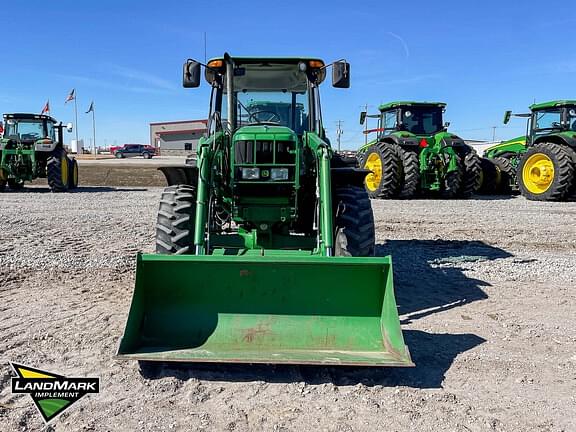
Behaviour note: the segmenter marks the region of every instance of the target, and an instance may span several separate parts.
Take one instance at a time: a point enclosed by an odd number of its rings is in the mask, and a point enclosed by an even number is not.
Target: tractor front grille
[[[234,160],[236,165],[294,165],[296,160],[295,147],[295,142],[291,141],[283,141],[261,140],[254,141],[250,140],[240,140],[235,142],[234,146],[235,154]]]

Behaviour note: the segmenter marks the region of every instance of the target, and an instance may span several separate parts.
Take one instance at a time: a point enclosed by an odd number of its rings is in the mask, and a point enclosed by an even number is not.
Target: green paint
[[[253,253],[243,256],[179,256],[139,255],[137,263],[136,286],[126,330],[119,347],[118,357],[125,359],[267,363],[299,363],[408,366],[412,364],[403,340],[393,290],[392,267],[389,257],[372,258],[322,257],[296,252]]]
[[[541,103],[533,104],[528,108],[533,111],[554,108],[559,108],[567,106],[576,106],[576,100],[556,100],[554,101],[545,102]]]
[[[441,107],[442,108],[446,107],[446,104],[442,102],[433,102],[419,101],[421,102],[413,101],[395,101],[380,105],[378,108],[381,111],[387,111],[393,108],[405,107],[416,106],[420,106],[424,107],[429,106]]]

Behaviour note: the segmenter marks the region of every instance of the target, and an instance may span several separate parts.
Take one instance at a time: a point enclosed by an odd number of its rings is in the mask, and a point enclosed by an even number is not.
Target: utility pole
[[[337,123],[336,136],[337,134],[337,142],[338,150],[340,153],[341,147],[341,136],[343,133],[342,126],[341,128],[343,121],[341,120],[339,120],[335,123]]]
[[[495,143],[496,132],[497,126],[494,126],[492,127],[493,131],[492,142]]]

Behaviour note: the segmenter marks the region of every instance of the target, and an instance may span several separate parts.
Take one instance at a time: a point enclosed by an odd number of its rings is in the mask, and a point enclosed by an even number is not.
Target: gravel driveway
[[[25,192],[0,194],[0,431],[39,430],[43,424],[29,397],[11,394],[9,360],[71,376],[101,376],[101,394],[86,396],[52,424],[56,431],[97,430],[355,431],[576,431],[576,203],[536,203],[518,197],[455,201],[373,201],[377,230],[378,255],[393,255],[397,299],[405,336],[417,368],[408,369],[377,369],[282,366],[226,366],[164,367],[157,376],[142,378],[136,364],[115,362],[112,358],[123,328],[133,288],[135,252],[153,250],[155,214],[161,189],[91,187],[68,194],[50,194],[45,187],[35,186]]]

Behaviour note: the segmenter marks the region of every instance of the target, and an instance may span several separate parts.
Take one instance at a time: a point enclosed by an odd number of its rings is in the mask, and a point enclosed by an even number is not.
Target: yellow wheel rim
[[[74,162],[73,165],[73,170],[72,175],[73,181],[73,185],[75,188],[78,184],[78,166],[76,162]]]
[[[64,185],[67,185],[68,181],[69,170],[68,163],[68,159],[65,155],[61,160],[61,180]]]
[[[365,183],[367,187],[370,191],[376,191],[380,185],[382,178],[382,162],[379,154],[374,152],[374,153],[369,154],[364,165],[365,169],[372,171],[371,173],[366,176]]]
[[[7,176],[4,170],[2,169],[0,169],[0,181],[5,181],[7,180]]]
[[[535,153],[528,158],[523,166],[522,175],[522,181],[527,190],[531,193],[536,194],[541,194],[547,191],[554,181],[554,164],[548,156],[542,153]]]

